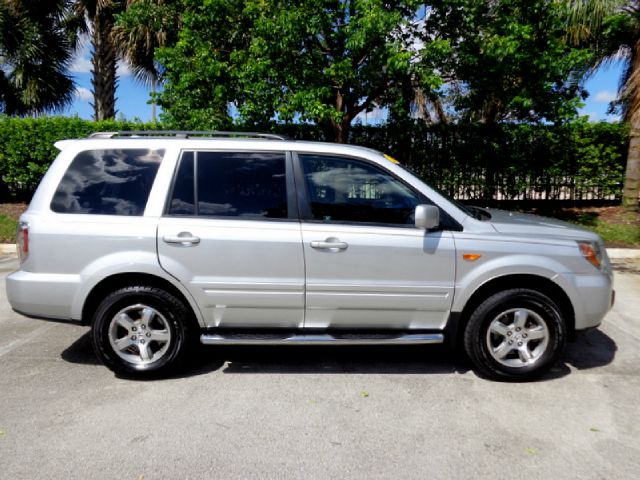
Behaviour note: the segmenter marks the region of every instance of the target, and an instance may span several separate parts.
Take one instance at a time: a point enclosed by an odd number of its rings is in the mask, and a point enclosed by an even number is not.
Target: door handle
[[[346,242],[342,242],[332,239],[328,239],[324,241],[311,241],[311,248],[322,249],[332,249],[343,250],[347,249],[348,245]]]
[[[182,232],[175,236],[163,236],[163,242],[171,244],[180,244],[186,246],[192,245],[196,245],[200,243],[200,237],[194,236],[189,232]]]

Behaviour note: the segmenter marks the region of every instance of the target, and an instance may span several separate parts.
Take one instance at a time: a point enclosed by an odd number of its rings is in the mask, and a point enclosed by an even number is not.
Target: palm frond
[[[587,41],[599,31],[607,17],[623,9],[630,2],[623,0],[566,0],[567,14],[567,37],[570,43],[577,45]]]

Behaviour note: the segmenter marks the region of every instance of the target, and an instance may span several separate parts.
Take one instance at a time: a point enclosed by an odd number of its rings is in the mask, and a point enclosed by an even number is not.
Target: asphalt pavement
[[[175,378],[153,381],[134,381],[118,378],[95,360],[86,327],[29,319],[12,312],[5,298],[4,277],[17,266],[14,258],[0,256],[0,479],[251,479],[255,478],[426,479],[486,478],[499,479],[638,479],[640,464],[640,263],[618,262],[615,276],[617,303],[600,328],[581,335],[568,348],[564,361],[539,382],[516,384],[491,382],[478,377],[465,362],[442,347],[242,347],[210,348],[193,357],[192,365]]]

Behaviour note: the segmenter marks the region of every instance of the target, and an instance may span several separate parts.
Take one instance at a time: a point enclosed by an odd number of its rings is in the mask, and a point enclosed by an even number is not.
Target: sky
[[[615,115],[610,115],[606,113],[610,102],[615,99],[620,77],[622,73],[622,62],[617,61],[602,67],[586,79],[585,86],[590,95],[584,102],[584,106],[580,110],[580,114],[588,116],[591,121],[615,121],[620,118]],[[149,99],[149,87],[135,80],[125,65],[119,63],[118,72],[119,81],[116,96],[116,114],[118,118],[123,116],[130,120],[138,118],[143,121],[151,121],[151,105],[147,103]],[[80,49],[71,67],[71,72],[76,83],[76,90],[74,100],[61,114],[65,115],[76,115],[82,118],[91,119],[93,113],[92,104],[89,46],[87,41],[84,47]],[[358,119],[364,123],[379,123],[384,112],[373,112]]]

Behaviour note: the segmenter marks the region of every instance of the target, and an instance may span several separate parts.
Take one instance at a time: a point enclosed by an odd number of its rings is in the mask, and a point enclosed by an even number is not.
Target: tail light
[[[24,222],[19,222],[16,235],[17,239],[17,247],[19,258],[21,263],[25,261],[29,253],[29,227],[28,223]]]

